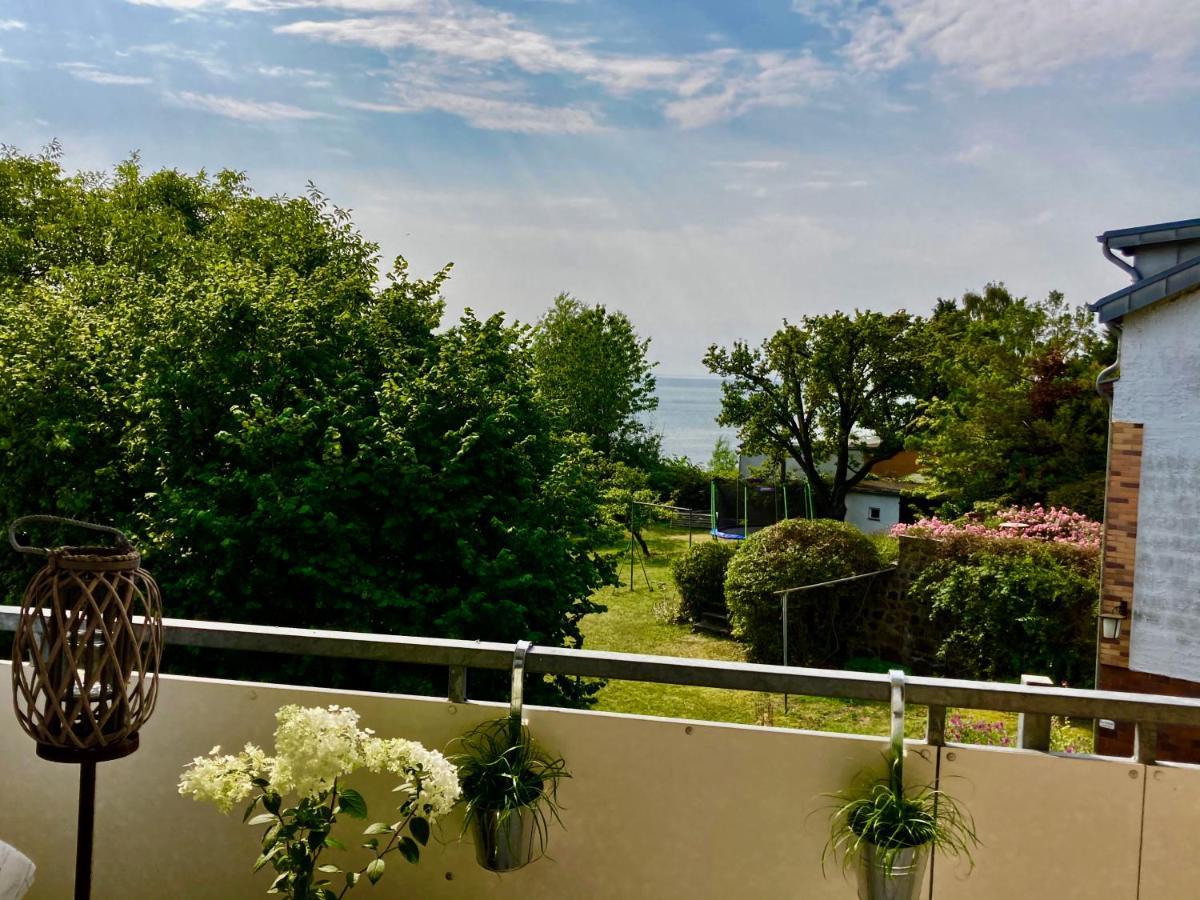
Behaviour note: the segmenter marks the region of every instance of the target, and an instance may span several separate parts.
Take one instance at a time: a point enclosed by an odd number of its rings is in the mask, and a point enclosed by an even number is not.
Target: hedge
[[[737,550],[737,543],[724,541],[705,541],[695,545],[672,563],[672,574],[680,595],[680,617],[693,622],[698,621],[705,610],[726,610],[724,588],[727,566]]]

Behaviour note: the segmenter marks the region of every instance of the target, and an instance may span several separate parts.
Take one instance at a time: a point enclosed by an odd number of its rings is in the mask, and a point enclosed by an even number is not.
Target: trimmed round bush
[[[727,566],[736,553],[737,543],[724,541],[705,541],[692,546],[687,553],[675,559],[672,565],[672,574],[680,595],[680,617],[696,623],[705,610],[724,611],[726,607],[724,589]]]
[[[773,591],[815,584],[880,569],[883,565],[874,542],[855,527],[840,521],[795,519],[783,521],[748,537],[728,565],[724,592],[734,635],[748,642],[748,657],[755,662],[782,663],[780,599]],[[828,665],[840,662],[858,625],[872,583],[867,579],[847,584],[792,594],[789,606],[789,663],[795,665]]]

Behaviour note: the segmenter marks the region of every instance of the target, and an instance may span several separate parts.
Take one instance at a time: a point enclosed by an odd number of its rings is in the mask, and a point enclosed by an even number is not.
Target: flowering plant
[[[295,900],[335,900],[342,897],[364,877],[374,885],[384,876],[387,856],[395,852],[414,865],[430,835],[430,826],[452,809],[461,794],[456,768],[441,754],[409,740],[376,738],[370,729],[359,729],[355,710],[338,706],[305,708],[289,704],[276,713],[275,756],[269,756],[254,744],[247,744],[241,753],[221,755],[219,746],[188,764],[183,771],[178,792],[199,801],[213,803],[223,814],[250,798],[242,819],[249,825],[265,825],[261,853],[253,867],[255,873],[270,864],[277,874],[268,891]],[[365,829],[362,847],[370,852],[370,859],[359,868],[346,870],[320,860],[325,849],[346,850],[346,845],[330,834],[340,815],[365,820],[369,814],[363,795],[340,781],[358,769],[389,773],[401,779],[396,791],[402,797],[397,821],[372,823]],[[337,887],[331,876],[343,876]],[[288,797],[295,797],[294,803],[284,806]]]
[[[1098,548],[1103,525],[1064,507],[1043,507],[1040,503],[1030,507],[1012,506],[996,510],[988,515],[985,511],[978,511],[950,521],[940,519],[936,516],[920,520],[912,524],[897,523],[890,531],[891,536],[909,535],[937,538],[970,535],[982,537],[1022,538],[1070,544],[1086,548]]]

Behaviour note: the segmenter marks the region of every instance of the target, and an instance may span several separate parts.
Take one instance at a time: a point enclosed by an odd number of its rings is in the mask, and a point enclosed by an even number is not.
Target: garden
[[[644,529],[648,554],[636,551],[631,583],[627,544],[622,559],[623,584],[603,588],[594,596],[608,611],[584,617],[580,625],[588,648],[623,652],[775,663],[782,661],[779,597],[772,592],[883,569],[895,564],[901,536],[936,540],[936,551],[909,587],[910,601],[924,612],[924,629],[934,642],[931,666],[870,655],[870,637],[858,627],[872,619],[863,609],[885,601],[880,578],[794,595],[788,606],[793,630],[788,653],[790,664],[882,671],[895,667],[920,674],[1015,681],[1023,674],[1046,674],[1057,683],[1090,686],[1097,587],[1098,529],[1083,516],[1056,509],[1008,507],[981,511],[953,522],[931,519],[898,528],[892,537],[870,539],[841,522],[792,520],[762,531],[743,542],[714,541],[706,534],[660,523]],[[609,711],[878,735],[887,729],[887,709],[883,704],[624,682],[609,682],[597,693],[596,708]],[[1016,735],[1016,717],[963,710],[949,712],[947,739],[964,743],[1012,745]],[[1090,722],[1054,722],[1053,747],[1066,752],[1088,752],[1092,744]],[[715,602],[727,607],[731,633],[720,635],[696,626]],[[923,734],[923,711],[914,710],[908,721],[909,736]]]

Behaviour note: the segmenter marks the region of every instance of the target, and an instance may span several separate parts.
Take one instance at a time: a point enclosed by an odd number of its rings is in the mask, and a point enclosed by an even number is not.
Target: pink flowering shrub
[[[948,742],[966,744],[1010,747],[1015,744],[1004,721],[996,720],[967,719],[957,712],[952,712],[945,720],[945,737]]]
[[[991,538],[1020,538],[1049,542],[1070,544],[1083,549],[1095,549],[1099,547],[1103,525],[1064,507],[1044,507],[1037,503],[1031,507],[1011,506],[986,516],[979,513],[971,513],[952,521],[945,521],[935,516],[910,524],[899,523],[889,531],[892,536],[909,535],[942,539],[963,536]]]
[[[1016,747],[1015,733],[1004,720],[969,719],[957,712],[950,712],[945,723],[945,738],[947,742],[972,745]],[[1081,748],[1075,743],[1078,735],[1074,733],[1070,719],[1052,717],[1051,748],[1053,752],[1073,754],[1090,751],[1088,747]]]

